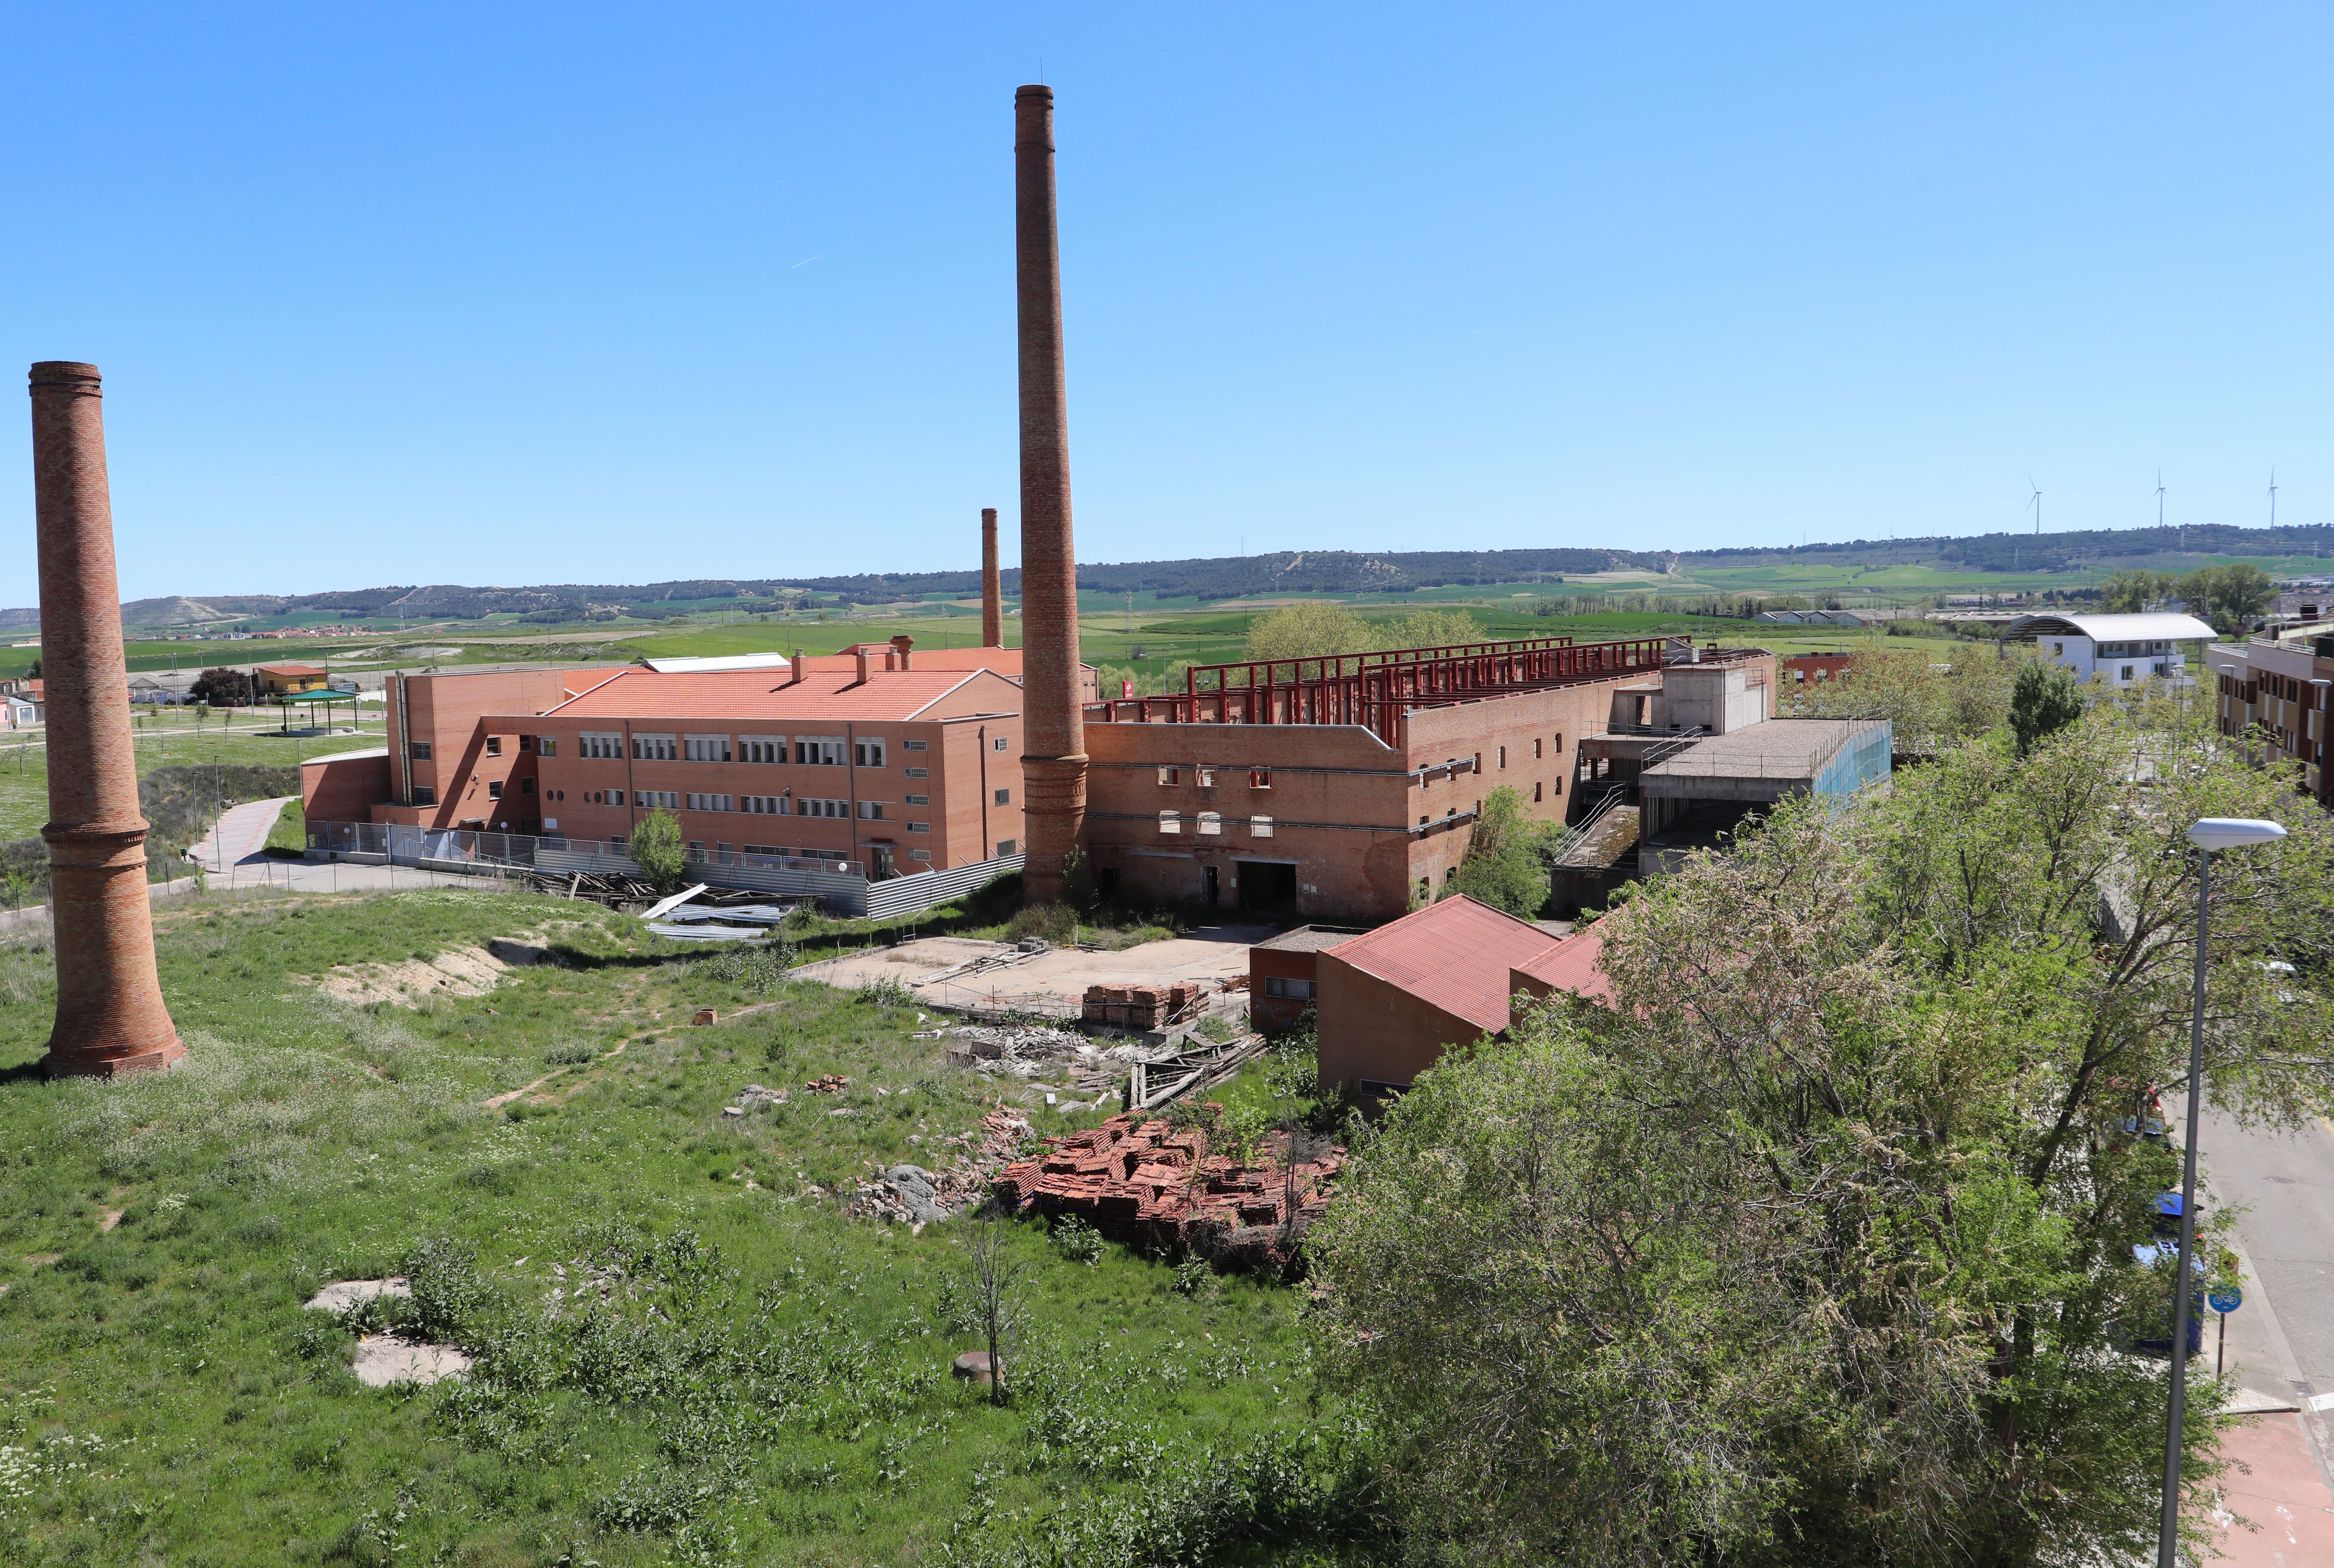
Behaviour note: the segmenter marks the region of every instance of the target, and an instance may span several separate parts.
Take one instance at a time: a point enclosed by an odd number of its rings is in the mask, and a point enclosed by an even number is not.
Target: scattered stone
[[[305,1309],[342,1313],[359,1304],[384,1296],[410,1298],[412,1294],[408,1281],[403,1275],[386,1278],[342,1281],[328,1284],[304,1303]]]
[[[844,1091],[852,1082],[850,1078],[837,1074],[828,1074],[805,1082],[804,1087],[807,1092],[816,1093],[839,1093]]]
[[[740,1105],[732,1105],[722,1108],[721,1113],[723,1117],[736,1119],[744,1117],[746,1113],[746,1108]]]
[[[758,1106],[786,1104],[790,1092],[785,1089],[772,1090],[757,1084],[749,1084],[736,1097],[739,1104],[749,1109]]]
[[[933,1223],[948,1218],[948,1211],[939,1204],[937,1188],[931,1173],[918,1166],[902,1163],[892,1167],[882,1174],[881,1184],[898,1195],[908,1219],[919,1223]]]
[[[717,1009],[707,1007],[697,1010],[692,1019],[693,1025],[709,1025],[716,1024],[718,1020]]]
[[[472,1358],[455,1346],[409,1340],[394,1334],[365,1336],[360,1341],[352,1369],[361,1382],[371,1387],[385,1387],[401,1383],[428,1384],[465,1375],[473,1364]]]
[[[977,1386],[989,1387],[993,1385],[995,1379],[995,1366],[989,1352],[975,1351],[960,1355],[952,1362],[952,1372],[955,1377],[973,1381]]]

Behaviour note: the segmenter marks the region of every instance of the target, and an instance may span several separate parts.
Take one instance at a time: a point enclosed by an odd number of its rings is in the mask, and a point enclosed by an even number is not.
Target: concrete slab
[[[338,1313],[360,1303],[385,1296],[410,1298],[411,1291],[408,1281],[402,1275],[382,1279],[353,1280],[334,1282],[327,1284],[303,1304],[304,1308]]]
[[[473,1365],[472,1358],[454,1346],[408,1340],[391,1333],[364,1337],[360,1342],[352,1368],[360,1381],[370,1387],[384,1387],[400,1383],[428,1384],[465,1374]]]
[[[1183,936],[1114,951],[1055,948],[1038,955],[1020,956],[1009,945],[953,938],[925,938],[888,948],[842,956],[799,970],[802,976],[855,990],[889,979],[907,987],[921,1000],[946,1006],[1064,1016],[1076,1015],[1089,986],[1160,985],[1202,980],[1220,981],[1247,975],[1249,947],[1274,935],[1274,928],[1259,925],[1223,925],[1193,929]],[[1006,960],[996,967],[971,973],[960,967],[985,958]]]

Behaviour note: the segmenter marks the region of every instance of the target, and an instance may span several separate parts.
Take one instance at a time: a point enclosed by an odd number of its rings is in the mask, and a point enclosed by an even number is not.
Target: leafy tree
[[[1510,786],[1499,786],[1485,797],[1466,851],[1450,890],[1525,919],[1536,918],[1550,897],[1551,877],[1540,851],[1543,834],[1526,813],[1521,794]]]
[[[2034,655],[2030,647],[2000,643],[1992,648],[1912,649],[1883,647],[1856,655],[1842,678],[1786,689],[1785,712],[1795,717],[1887,717],[1893,722],[1895,746],[1900,752],[1926,755],[1997,729],[2008,721],[2015,672]]]
[[[2041,739],[2076,722],[2082,715],[2086,706],[2080,685],[2070,669],[2035,660],[2020,665],[2012,688],[2009,720],[2020,756],[2027,755]]]
[[[2195,871],[2181,833],[2202,814],[2286,818],[2289,840],[2220,857],[2209,955],[2208,1099],[2240,1121],[2295,1127],[2334,1106],[2334,1083],[2310,1063],[2333,1019],[2324,988],[2334,948],[2334,833],[2278,773],[2254,770],[2204,726],[2136,736],[2115,708],[2092,713],[2021,761],[2000,746],[1967,741],[1843,810],[1789,802],[1727,853],[1700,853],[1606,919],[1609,1009],[1564,998],[1538,1009],[1510,1038],[1446,1057],[1396,1104],[1314,1235],[1336,1369],[1375,1400],[1401,1446],[1385,1465],[1422,1559],[1607,1564],[2030,1564],[2138,1557],[2153,1539],[2165,1388],[2160,1366],[2117,1353],[2126,1333],[2162,1329],[2170,1282],[2133,1262],[2157,1193],[2179,1180],[2175,1154],[2122,1134],[2138,1084],[2178,1092],[2185,1061]],[[2216,1385],[2193,1385],[2185,1483],[2199,1502],[2215,1472]],[[2159,755],[2145,785],[2127,765],[2136,741]]]
[[[675,816],[661,808],[653,810],[637,823],[628,850],[631,857],[660,895],[670,896],[682,888],[688,871],[685,842],[680,823]]]
[[[2106,611],[2112,613],[2137,613],[2145,611],[2175,591],[2178,580],[2171,574],[2140,570],[2115,572],[2101,587],[2102,604]]]
[[[1252,622],[1246,640],[1245,658],[1257,660],[1308,659],[1372,650],[1378,646],[1376,630],[1341,602],[1331,601],[1302,601],[1279,607]]]
[[[1377,630],[1378,649],[1441,648],[1460,646],[1489,640],[1490,635],[1471,611],[1421,611],[1385,624]]]
[[[2179,580],[2176,590],[2193,614],[2210,621],[2223,635],[2237,635],[2263,613],[2275,598],[2275,584],[2260,567],[2249,562],[2238,562],[2224,566],[2202,568]]]
[[[257,698],[252,675],[246,670],[219,667],[205,669],[190,686],[189,696],[198,702],[217,707],[250,707]]]

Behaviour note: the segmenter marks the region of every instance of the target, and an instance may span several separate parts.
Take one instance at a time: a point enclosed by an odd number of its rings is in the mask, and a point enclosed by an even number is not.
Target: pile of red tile
[[[837,1074],[829,1074],[806,1082],[804,1086],[806,1091],[815,1093],[841,1093],[852,1082],[849,1078]]]
[[[1084,1021],[1136,1030],[1155,1030],[1180,1016],[1206,993],[1203,986],[1177,982],[1172,985],[1090,986],[1085,995],[1081,1015]]]
[[[1040,1155],[1006,1167],[991,1184],[998,1203],[1009,1209],[1078,1215],[1114,1239],[1163,1250],[1186,1249],[1212,1259],[1288,1261],[1297,1238],[1321,1212],[1347,1155],[1342,1147],[1325,1144],[1308,1152],[1298,1134],[1297,1159],[1290,1166],[1291,1135],[1276,1131],[1264,1137],[1252,1165],[1209,1152],[1209,1135],[1202,1126],[1172,1127],[1167,1121],[1130,1114],[1112,1118],[1095,1130],[1050,1140]]]

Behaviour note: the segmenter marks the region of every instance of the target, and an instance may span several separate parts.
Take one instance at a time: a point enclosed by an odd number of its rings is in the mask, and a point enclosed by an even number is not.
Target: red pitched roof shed
[[[1604,927],[1599,923],[1564,938],[1538,957],[1528,963],[1515,965],[1512,980],[1538,982],[1535,985],[1515,984],[1512,989],[1531,991],[1542,995],[1559,989],[1596,1002],[1610,1004],[1612,994],[1609,980],[1598,967],[1605,938]]]
[[[1558,946],[1558,940],[1532,925],[1463,896],[1450,897],[1328,950],[1330,955],[1491,1034],[1506,1029],[1509,1021],[1509,971],[1539,960]]]

